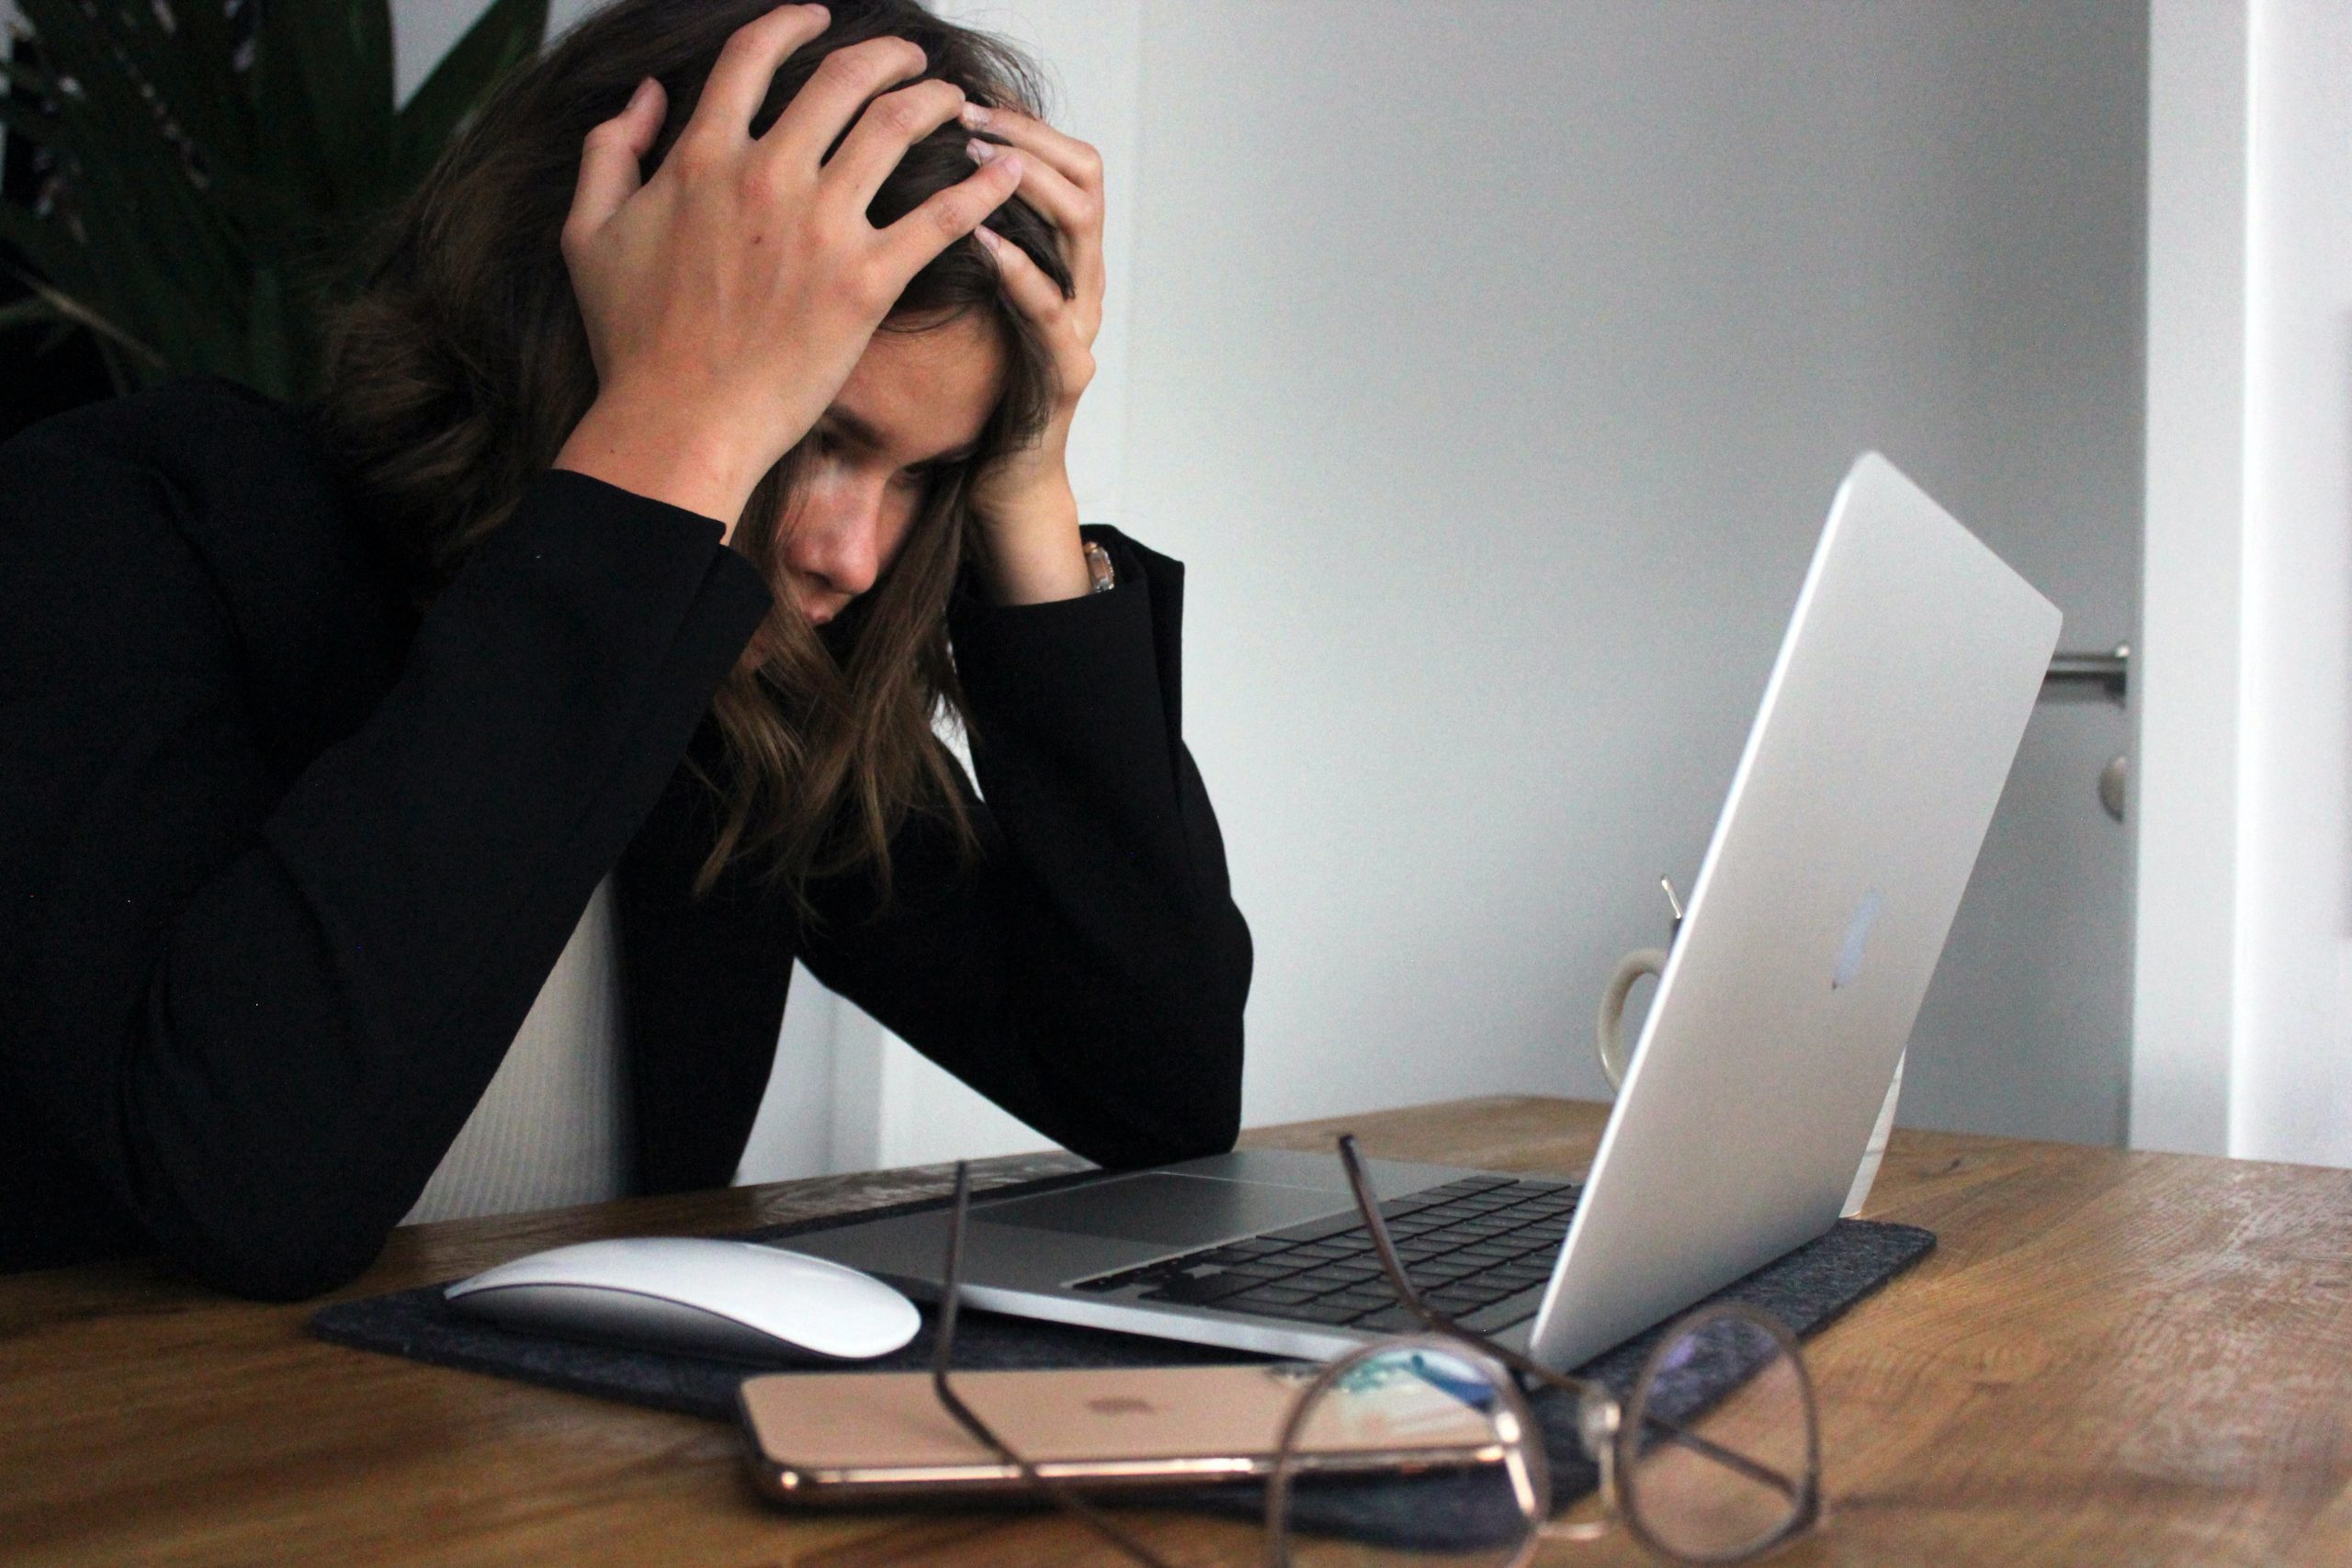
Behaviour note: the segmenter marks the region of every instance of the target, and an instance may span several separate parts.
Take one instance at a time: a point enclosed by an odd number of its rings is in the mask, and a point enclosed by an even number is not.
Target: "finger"
[[[1016,194],[1039,210],[1057,231],[1057,242],[1071,276],[1073,299],[1092,303],[1092,315],[1098,320],[1107,281],[1102,242],[1102,208],[1100,197],[1072,185],[1066,176],[1024,156],[1024,172]],[[1000,155],[1001,147],[974,138],[967,151],[979,164]]]
[[[989,163],[961,183],[935,194],[881,231],[883,265],[900,287],[956,240],[966,236],[1011,196],[1021,179],[1023,161],[1018,153],[1006,153]]]
[[[711,70],[687,127],[681,133],[681,140],[714,141],[731,146],[748,138],[750,124],[765,97],[778,66],[793,52],[822,33],[830,23],[830,15],[821,6],[795,5],[777,7],[743,25],[729,37]]]
[[[1068,239],[1075,239],[1090,228],[1100,228],[1101,205],[1059,173],[1033,157],[1023,157],[1024,172],[1017,192]],[[967,152],[976,164],[987,164],[1005,149],[999,145],[974,137],[967,141]]]
[[[962,116],[968,128],[978,119],[989,134],[1023,150],[1032,173],[1020,190],[1060,231],[1077,298],[1096,301],[1097,313],[1106,288],[1106,267],[1102,245],[1104,207],[1102,166],[1098,150],[1018,109],[974,106]]]
[[[897,84],[920,74],[928,64],[922,49],[909,39],[885,35],[838,50],[828,55],[764,135],[763,143],[804,160],[806,167],[814,168],[869,100]]]
[[[950,83],[933,79],[882,95],[867,105],[841,145],[826,162],[827,183],[853,199],[854,211],[865,212],[875,196],[914,143],[956,118],[965,100],[962,89]]]
[[[976,233],[995,261],[1003,288],[1017,308],[1032,320],[1043,324],[1062,310],[1067,302],[1058,286],[1021,247],[983,226]]]
[[[659,82],[649,76],[640,84],[621,114],[591,129],[585,139],[572,202],[565,225],[565,237],[573,240],[596,231],[642,186],[641,161],[650,150],[663,120],[667,98]]]
[[[966,127],[992,133],[1048,166],[1076,186],[1099,191],[1102,182],[1102,165],[1099,152],[1092,145],[1061,132],[1042,120],[1015,109],[974,104],[964,113]]]

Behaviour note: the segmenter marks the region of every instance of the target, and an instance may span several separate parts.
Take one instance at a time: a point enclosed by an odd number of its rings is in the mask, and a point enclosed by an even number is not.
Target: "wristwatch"
[[[1083,544],[1083,552],[1091,580],[1091,592],[1097,594],[1112,591],[1116,585],[1115,569],[1107,550],[1098,542],[1087,539]]]

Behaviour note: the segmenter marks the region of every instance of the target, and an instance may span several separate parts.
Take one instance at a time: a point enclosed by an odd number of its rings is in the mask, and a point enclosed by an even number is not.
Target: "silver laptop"
[[[1566,1370],[1826,1232],[1838,1216],[1995,809],[2058,635],[2060,613],[1881,456],[1866,453],[1839,487],[1615,1106],[1585,1185],[1449,1168],[1374,1161],[1385,1214],[1418,1284],[1457,1320]],[[1325,1358],[1407,1322],[1381,1278],[1334,1154],[1241,1151],[973,1205],[965,1269],[969,1304],[1008,1314],[1276,1354]],[[793,1245],[935,1295],[946,1219],[926,1213],[797,1237]]]

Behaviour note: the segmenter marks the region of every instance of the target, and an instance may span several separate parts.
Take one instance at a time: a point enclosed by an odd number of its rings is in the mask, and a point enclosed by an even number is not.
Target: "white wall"
[[[2140,1146],[2221,1153],[2226,1145],[2228,1063],[2236,965],[2240,686],[2243,589],[2247,57],[2246,8],[2233,0],[2155,0],[2151,11],[2145,536],[2143,623],[2135,673],[2139,768],[2132,809],[2138,845],[2132,1135]]]
[[[2147,597],[2143,868],[2133,1141],[2143,1145],[2352,1165],[2352,15],[2321,0],[2155,0],[2152,128]]]
[[[1187,724],[1217,801],[1261,961],[1250,1012],[1250,1119],[1261,1121],[1509,1089],[1601,1092],[1585,1044],[1592,999],[1618,951],[1661,934],[1657,874],[1687,877],[1701,853],[1834,481],[1860,446],[1883,446],[2070,611],[2070,639],[2094,648],[2129,636],[2137,483],[2140,12],[2131,5],[1427,5],[1147,6],[1144,156],[1125,498],[1132,527],[1192,565]]]

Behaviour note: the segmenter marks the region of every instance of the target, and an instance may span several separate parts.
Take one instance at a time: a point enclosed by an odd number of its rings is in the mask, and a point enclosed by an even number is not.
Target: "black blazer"
[[[638,1176],[650,1192],[726,1183],[768,1078],[792,958],[1045,1135],[1104,1164],[1138,1164],[1227,1148],[1237,1131],[1250,938],[1230,898],[1217,826],[1179,729],[1180,566],[1102,529],[1122,578],[1116,592],[1054,604],[999,609],[959,596],[950,631],[970,705],[982,855],[967,869],[935,820],[915,818],[896,837],[891,899],[865,873],[818,883],[809,923],[746,872],[690,894],[718,820],[710,791],[682,761],[718,761],[707,702],[771,604],[766,584],[707,519],[571,472],[548,472],[422,615],[298,414],[221,381],[203,379],[71,412],[0,446],[0,1268],[159,1248],[232,1292],[289,1298],[333,1288],[364,1269],[415,1198],[488,1083],[600,877],[615,872]]]

